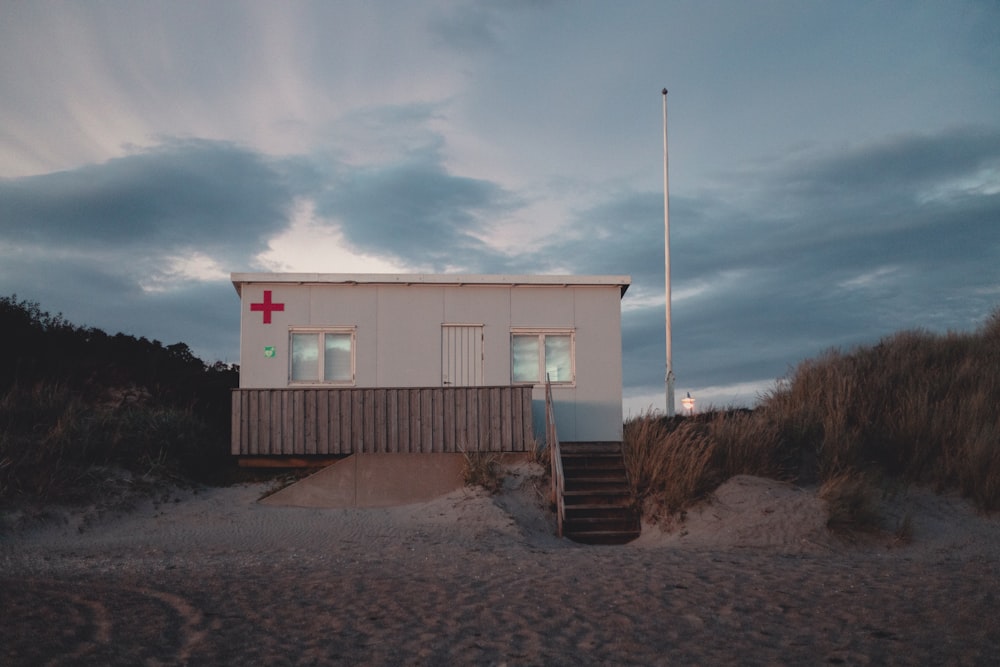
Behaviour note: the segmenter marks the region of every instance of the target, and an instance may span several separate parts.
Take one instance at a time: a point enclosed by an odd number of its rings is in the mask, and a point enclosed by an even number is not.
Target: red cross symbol
[[[251,303],[250,306],[251,311],[263,311],[263,324],[271,324],[271,315],[272,311],[284,311],[284,303],[272,303],[272,290],[264,290],[263,303]]]

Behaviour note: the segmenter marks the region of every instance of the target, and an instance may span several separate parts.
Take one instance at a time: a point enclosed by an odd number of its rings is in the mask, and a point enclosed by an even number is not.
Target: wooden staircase
[[[563,497],[565,516],[562,527],[563,535],[577,542],[589,544],[624,544],[638,537],[641,530],[640,519],[630,492],[620,442],[568,442],[560,444],[564,481]]]

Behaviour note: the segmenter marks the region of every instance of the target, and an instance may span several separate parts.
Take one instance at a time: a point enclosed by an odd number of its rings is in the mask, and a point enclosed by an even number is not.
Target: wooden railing
[[[560,539],[563,535],[563,527],[565,516],[565,508],[564,499],[565,483],[560,446],[557,433],[551,387],[548,377],[546,377],[545,396],[546,443],[549,450],[552,482],[551,501],[556,506],[557,520],[557,534]]]
[[[232,396],[232,454],[244,456],[283,456],[336,455],[356,453],[509,452],[526,452],[534,445],[531,386],[494,386],[485,387],[234,389]]]

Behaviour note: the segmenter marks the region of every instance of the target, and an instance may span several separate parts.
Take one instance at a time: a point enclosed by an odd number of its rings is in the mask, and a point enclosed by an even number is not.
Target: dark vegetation
[[[906,484],[930,485],[939,491],[957,490],[986,512],[1000,509],[1000,313],[997,309],[977,332],[936,335],[921,331],[905,331],[847,353],[834,350],[802,363],[764,398],[755,410],[728,410],[668,419],[650,413],[625,423],[625,456],[636,495],[649,508],[668,513],[679,512],[734,475],[747,474],[818,485],[830,508],[831,523],[870,526],[878,522],[871,503],[878,490]]]
[[[0,298],[0,330],[8,358],[0,367],[0,501],[24,497],[65,502],[91,502],[103,496],[122,493],[122,486],[134,487],[162,482],[217,481],[233,466],[228,451],[231,388],[238,385],[238,367],[222,363],[204,364],[183,342],[170,345],[122,334],[110,335],[98,329],[77,326],[41,310],[38,304],[11,297]]]

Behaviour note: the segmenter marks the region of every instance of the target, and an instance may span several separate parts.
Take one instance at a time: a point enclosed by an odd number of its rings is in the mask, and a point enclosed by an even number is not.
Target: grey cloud
[[[372,108],[365,108],[347,113],[340,122],[348,124],[352,123],[374,128],[382,132],[414,131],[414,128],[421,128],[426,122],[435,118],[441,112],[441,104],[425,102],[419,103],[388,105]]]
[[[960,130],[898,140],[843,154],[794,159],[732,182],[731,190],[671,200],[671,263],[674,288],[705,286],[704,292],[675,300],[672,308],[674,367],[679,380],[694,387],[780,377],[799,361],[831,347],[849,348],[905,328],[969,329],[998,305],[997,293],[973,288],[985,284],[1000,288],[1000,194],[971,191],[960,196],[923,199],[917,195],[945,183],[956,183],[1000,163],[1000,134]],[[607,270],[626,263],[629,272],[662,291],[662,197],[630,192],[580,214],[580,227],[589,232],[567,244],[590,267]],[[663,305],[625,312],[623,316],[626,386],[652,388],[663,386]],[[742,208],[727,202],[742,200],[762,202]],[[769,209],[766,203],[780,200],[782,205]]]
[[[836,194],[858,194],[868,192],[885,197],[888,191],[898,188],[908,194],[916,194],[945,180],[973,173],[985,166],[1000,167],[1000,132],[981,128],[955,128],[935,134],[898,136],[886,141],[864,145],[846,153],[818,159],[796,160],[786,175],[791,186],[803,196],[813,196],[825,192]]]
[[[663,286],[663,198],[655,193],[626,193],[610,195],[605,202],[590,209],[578,212],[570,224],[546,240],[540,248],[528,254],[525,262],[535,266],[534,271],[551,270],[554,265],[571,267],[574,273],[589,274],[630,274],[636,287]]]
[[[452,266],[477,267],[502,261],[501,257],[475,236],[494,218],[519,206],[517,200],[497,185],[486,181],[452,175],[443,168],[434,150],[415,153],[406,160],[391,165],[359,169],[343,174],[318,200],[317,211],[320,215],[338,219],[349,243],[357,250],[391,255],[408,263],[442,268]]]
[[[663,291],[662,192],[614,192],[599,205],[577,212],[565,230],[539,246],[506,256],[479,240],[478,234],[523,204],[498,184],[448,173],[434,144],[391,164],[357,169],[335,160],[302,155],[275,163],[233,145],[213,142],[172,142],[157,149],[69,172],[0,182],[0,230],[6,243],[0,275],[6,293],[17,292],[75,320],[168,341],[185,339],[203,356],[225,358],[237,337],[238,304],[227,283],[191,284],[169,292],[147,293],[138,288],[137,275],[163,257],[186,248],[207,249],[237,264],[246,264],[267,237],[286,225],[288,207],[297,195],[317,198],[316,214],[338,225],[355,250],[392,256],[409,265],[486,272],[539,272],[569,266],[576,273],[632,274],[632,295]],[[969,328],[996,305],[996,294],[969,286],[1000,285],[1000,198],[986,189],[924,200],[917,195],[942,183],[956,183],[1000,162],[998,135],[964,130],[903,139],[843,154],[793,158],[732,179],[727,189],[671,198],[671,263],[675,291],[705,286],[673,304],[674,366],[681,386],[705,386],[780,377],[796,362],[832,346],[848,347],[903,328]],[[625,311],[623,327],[625,385],[632,391],[663,386],[663,305]],[[48,259],[16,248],[40,243],[57,250]]]
[[[0,283],[4,292],[39,302],[47,311],[62,312],[74,323],[171,342],[185,341],[204,359],[234,361],[238,337],[238,302],[228,282],[186,282],[161,292],[144,290],[141,283],[163,268],[163,260],[197,250],[233,267],[245,266],[264,246],[268,237],[287,225],[288,209],[295,195],[316,187],[314,168],[307,162],[271,163],[258,155],[228,143],[204,141],[172,141],[156,148],[97,165],[52,174],[0,181]]]
[[[444,46],[466,54],[497,48],[502,42],[502,34],[511,15],[531,12],[530,18],[537,17],[538,13],[560,5],[567,5],[563,0],[508,0],[502,3],[484,2],[480,0],[454,5],[445,10],[434,13],[429,19],[427,25],[429,32]]]
[[[187,342],[198,356],[207,362],[222,361],[238,364],[240,301],[231,284],[227,282],[197,283],[193,282],[171,291],[153,294],[143,300],[133,311],[115,313],[122,326],[140,329],[140,335],[159,338],[165,343],[178,341]]]
[[[494,47],[497,42],[496,32],[497,28],[495,15],[488,8],[480,6],[460,6],[447,12],[436,13],[428,22],[428,29],[443,45],[461,52],[475,52]]]
[[[158,147],[103,163],[55,173],[0,181],[0,232],[10,240],[59,246],[145,248],[144,252],[208,247],[230,254],[260,249],[266,237],[284,225],[291,198],[289,187],[279,170],[257,154],[225,142],[197,141],[172,141]]]
[[[627,312],[623,314],[622,325],[623,369],[624,385],[630,387],[646,387],[663,384],[665,373],[664,308],[660,307]]]

